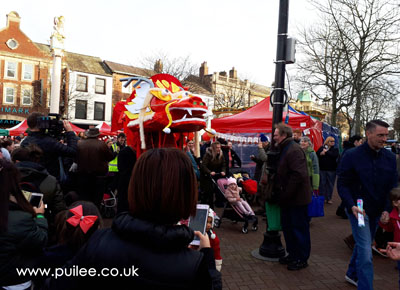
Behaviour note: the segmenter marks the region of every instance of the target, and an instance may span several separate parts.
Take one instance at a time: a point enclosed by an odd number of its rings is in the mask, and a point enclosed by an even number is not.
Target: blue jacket
[[[363,199],[364,208],[368,216],[373,217],[377,217],[385,210],[390,212],[391,205],[389,199],[389,193],[391,189],[397,186],[397,176],[395,155],[388,150],[382,149],[378,152],[370,148],[366,141],[363,145],[350,149],[343,156],[337,171],[338,178],[337,183],[338,192],[350,214],[351,208],[356,205],[359,198]]]

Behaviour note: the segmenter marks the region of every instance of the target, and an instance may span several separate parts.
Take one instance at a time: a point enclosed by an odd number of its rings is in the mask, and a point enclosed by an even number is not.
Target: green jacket
[[[15,285],[31,280],[31,277],[25,276],[25,277],[17,275],[16,268],[34,268],[37,257],[42,253],[42,248],[46,245],[48,236],[47,232],[48,228],[47,220],[44,218],[34,218],[30,213],[23,211],[16,203],[10,202],[8,218],[8,230],[5,232],[0,232],[0,286]]]
[[[320,179],[319,174],[319,163],[318,158],[314,150],[310,147],[309,146],[305,152],[306,154],[308,172],[312,182],[312,189],[314,190],[318,190],[319,186]]]

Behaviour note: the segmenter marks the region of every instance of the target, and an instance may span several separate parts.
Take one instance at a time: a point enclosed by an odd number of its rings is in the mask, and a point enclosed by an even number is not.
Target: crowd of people
[[[373,271],[371,247],[378,225],[395,235],[382,251],[395,260],[400,258],[399,206],[400,195],[398,186],[399,155],[383,148],[387,137],[388,125],[379,119],[366,124],[366,139],[356,135],[344,142],[344,151],[340,154],[335,139],[331,137],[326,138],[323,145],[316,152],[310,138],[282,123],[275,126],[272,142],[261,133],[257,154],[249,157],[255,162],[256,170],[253,178],[257,184],[257,197],[250,205],[241,194],[243,177],[235,178],[242,161],[230,142],[223,140],[202,142],[199,157],[195,153],[194,141],[188,139],[184,150],[161,148],[148,150],[138,158],[135,149],[126,144],[126,136],[122,133],[115,137],[101,138],[98,128],[90,128],[84,134],[76,135],[67,121],[63,122],[65,132],[61,139],[51,135],[38,128],[39,113],[32,113],[27,120],[29,135],[1,141],[0,167],[0,213],[0,286],[4,289],[84,289],[91,287],[103,289],[115,287],[122,289],[127,285],[141,289],[222,289],[220,272],[222,263],[218,238],[212,228],[217,214],[210,210],[206,233],[195,232],[181,222],[196,214],[196,203],[208,204],[210,209],[222,207],[229,203],[245,216],[255,216],[252,206],[261,206],[261,214],[272,210],[277,218],[274,222],[267,212],[267,229],[272,232],[282,230],[287,254],[278,260],[290,270],[295,271],[307,267],[311,249],[309,205],[313,195],[322,195],[329,207],[336,189],[342,201],[337,213],[350,221],[355,248],[344,279],[360,289],[373,289]],[[20,276],[15,269],[30,268],[42,268],[71,270],[75,267],[92,269],[115,268],[122,272],[131,267],[132,275],[115,277],[73,277],[65,275],[56,279],[49,274],[41,276]],[[103,228],[105,200],[117,199],[111,228]],[[28,201],[33,193],[41,193],[44,197],[40,204],[34,206]],[[200,247],[188,246],[196,234],[200,240]],[[359,227],[359,213],[364,217],[365,227]],[[363,211],[356,205],[360,198],[364,205]],[[223,194],[216,194],[216,185],[223,189]],[[139,269],[135,276],[135,266]]]

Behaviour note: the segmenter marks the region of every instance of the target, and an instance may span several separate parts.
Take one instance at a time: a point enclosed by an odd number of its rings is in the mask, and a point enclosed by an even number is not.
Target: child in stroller
[[[236,179],[232,177],[231,177],[227,179],[227,187],[225,190],[225,195],[226,199],[230,202],[230,204],[237,208],[239,212],[246,216],[253,216],[255,215],[249,204],[239,196],[242,191],[242,188],[237,186]]]
[[[222,218],[227,218],[233,221],[233,222],[244,221],[244,224],[242,228],[242,233],[248,233],[248,225],[249,221],[253,222],[252,229],[255,232],[258,228],[258,220],[253,211],[249,205],[245,200],[240,197],[240,193],[241,189],[237,186],[236,179],[232,177],[225,179],[222,183],[219,179],[218,185],[219,193],[228,201],[225,206],[221,218],[217,221],[215,221],[215,225],[217,228],[221,225]]]

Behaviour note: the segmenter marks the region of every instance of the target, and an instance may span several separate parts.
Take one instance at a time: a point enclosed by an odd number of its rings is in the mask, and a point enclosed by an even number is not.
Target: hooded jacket
[[[52,211],[52,216],[65,209],[66,207],[64,200],[63,194],[61,190],[60,186],[56,178],[48,173],[46,169],[40,164],[29,161],[16,162],[16,166],[21,174],[21,182],[27,182],[32,183],[39,189],[40,193],[43,193],[43,197],[44,203],[48,205],[48,209]]]
[[[125,212],[118,215],[114,220],[111,229],[98,230],[92,236],[88,242],[80,251],[65,267],[70,268],[74,266],[96,269],[99,274],[102,268],[118,268],[120,273],[132,267],[138,268],[137,272],[138,276],[118,277],[82,277],[61,277],[50,281],[50,289],[177,289],[222,289],[220,273],[216,270],[212,248],[206,248],[199,251],[190,250],[188,246],[194,236],[194,232],[185,225],[175,226],[162,225],[135,218]]]

